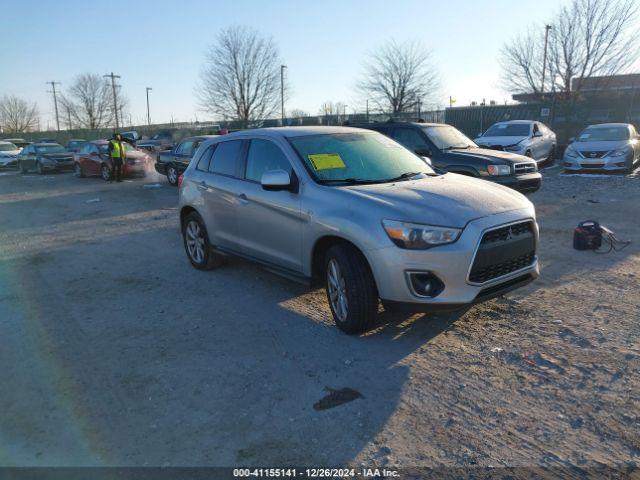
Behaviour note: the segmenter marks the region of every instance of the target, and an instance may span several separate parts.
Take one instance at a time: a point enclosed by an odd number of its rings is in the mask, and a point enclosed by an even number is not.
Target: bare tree
[[[38,111],[36,103],[30,104],[24,100],[18,97],[5,95],[0,101],[0,127],[2,127],[3,131],[9,133],[26,132],[34,129],[38,121]]]
[[[287,116],[290,118],[297,118],[308,117],[309,113],[301,109],[298,109],[294,108],[289,111]]]
[[[277,46],[272,39],[263,37],[257,31],[244,27],[235,26],[222,31],[208,51],[204,68],[201,73],[201,78],[196,90],[202,108],[209,112],[228,118],[242,120],[246,125],[252,121],[270,117],[280,109],[280,70],[281,62]]]
[[[345,104],[342,102],[324,101],[319,110],[319,114],[324,115],[340,115],[344,113],[345,108]]]
[[[370,57],[365,66],[363,79],[358,83],[358,88],[362,94],[371,99],[383,110],[390,111],[394,114],[414,109],[420,104],[424,103],[434,96],[438,88],[438,76],[430,61],[430,54],[418,41],[412,41],[400,44],[393,41],[376,50]]]
[[[567,5],[562,7],[556,15],[550,32],[547,62],[548,82],[544,90],[554,89],[563,93],[579,93],[582,88],[581,79],[597,76],[610,76],[626,71],[638,60],[638,44],[632,28],[638,13],[638,5],[636,0],[573,0]],[[542,78],[544,47],[544,33],[541,28],[537,34],[530,30],[503,47],[501,60],[503,84],[508,90],[520,93],[539,93],[542,86]]]
[[[70,87],[60,98],[66,121],[75,127],[94,129],[104,128],[115,123],[113,93],[111,86],[105,82],[103,76],[99,74],[86,73],[77,76]],[[117,93],[118,118],[123,119],[128,107],[128,99],[122,94],[119,87]]]

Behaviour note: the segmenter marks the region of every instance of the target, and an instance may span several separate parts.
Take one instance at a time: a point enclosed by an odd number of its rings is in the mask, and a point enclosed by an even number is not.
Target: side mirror
[[[275,191],[292,190],[293,185],[289,173],[281,169],[270,170],[263,173],[261,180],[262,189],[269,191]]]
[[[428,165],[433,168],[433,166],[432,162],[430,158],[426,156],[421,156],[422,160]]]
[[[539,131],[533,133],[533,137],[541,137],[542,135],[543,134]]]

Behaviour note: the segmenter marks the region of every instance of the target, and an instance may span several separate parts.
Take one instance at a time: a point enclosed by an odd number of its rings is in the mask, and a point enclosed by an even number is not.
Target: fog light
[[[574,165],[573,164],[569,162],[564,162],[564,166],[570,167]]]
[[[618,162],[614,164],[615,166],[620,167],[624,167],[626,166],[626,162]]]
[[[444,289],[444,284],[436,275],[430,272],[410,272],[408,274],[412,290],[415,294],[419,296],[433,298],[440,294]]]

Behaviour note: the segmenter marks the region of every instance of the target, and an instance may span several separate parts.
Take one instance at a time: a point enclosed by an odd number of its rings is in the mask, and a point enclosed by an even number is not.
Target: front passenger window
[[[255,139],[251,141],[247,158],[245,179],[260,183],[263,173],[267,171],[280,169],[286,171],[291,175],[292,171],[291,165],[282,151],[277,145],[270,141],[259,139]]]
[[[426,142],[422,137],[420,133],[413,129],[407,128],[397,128],[392,135],[393,139],[395,140],[406,148],[413,152],[418,152],[422,153],[428,151],[429,147]]]

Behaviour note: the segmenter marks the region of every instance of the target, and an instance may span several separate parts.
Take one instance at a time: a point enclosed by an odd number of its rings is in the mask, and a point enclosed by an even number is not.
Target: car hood
[[[608,151],[620,149],[625,147],[630,144],[628,140],[624,140],[620,141],[602,141],[580,142],[575,142],[570,145],[577,151]]]
[[[487,181],[451,173],[414,180],[390,183],[341,187],[346,192],[362,200],[367,200],[374,204],[386,217],[404,221],[462,228],[470,221],[486,216],[529,207],[531,203],[526,197],[512,189]]]
[[[466,157],[470,156],[489,161],[503,161],[497,163],[505,163],[510,164],[526,162],[534,162],[531,158],[521,155],[513,153],[496,150],[481,148],[469,148],[471,149],[457,150],[451,150],[445,153],[448,155],[455,155],[461,157]]]
[[[22,150],[18,149],[17,150],[1,151],[0,152],[0,157],[12,157],[17,156],[20,152]]]
[[[475,140],[476,143],[480,145],[498,145],[503,146],[514,145],[528,138],[528,136],[496,136],[492,137],[481,137]]]

